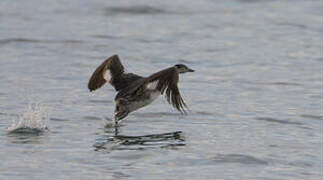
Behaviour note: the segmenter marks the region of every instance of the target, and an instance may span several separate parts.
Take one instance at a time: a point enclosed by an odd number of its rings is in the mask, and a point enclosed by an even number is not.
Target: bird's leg
[[[114,118],[115,124],[116,125],[118,125],[121,121],[123,119],[129,114],[129,111],[116,111],[115,114]]]
[[[114,119],[115,125],[116,127],[119,123],[119,120],[116,118]]]
[[[117,109],[114,113],[114,118],[115,126],[118,126],[122,119],[128,115],[128,112],[126,111],[117,111]]]
[[[118,116],[120,108],[118,105],[117,105],[114,112],[114,118],[115,126],[119,125],[118,124],[119,119]]]
[[[122,119],[126,117],[129,113],[130,112],[127,106],[129,104],[128,100],[124,99],[125,98],[120,98],[120,99],[116,101],[116,105],[114,113],[114,117],[115,125],[116,127],[119,123],[120,120],[120,123]]]
[[[115,112],[114,121],[115,122],[115,126],[117,126],[119,122],[119,119],[117,115],[119,112]]]
[[[119,127],[115,126],[115,136],[117,136],[119,131],[118,132],[118,128]]]

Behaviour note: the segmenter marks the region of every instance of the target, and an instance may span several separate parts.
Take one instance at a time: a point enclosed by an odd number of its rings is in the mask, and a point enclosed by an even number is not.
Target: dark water
[[[0,179],[151,179],[321,179],[323,175],[323,45],[323,2],[314,0],[276,1],[263,0],[193,1],[105,1],[101,0],[89,1],[78,0],[62,1],[23,1],[1,0],[0,6]],[[188,115],[182,115],[172,109],[163,98],[158,99],[155,103],[132,114],[117,129],[105,124],[113,117],[115,91],[109,85],[91,94],[87,89],[87,82],[92,72],[104,59],[114,54],[119,54],[128,71],[146,76],[161,69],[180,63],[186,64],[197,72],[181,76],[179,86],[184,99],[190,108]],[[36,101],[51,109],[47,130],[35,133],[23,132],[7,134],[7,128],[25,112],[34,113],[27,110],[28,103]]]

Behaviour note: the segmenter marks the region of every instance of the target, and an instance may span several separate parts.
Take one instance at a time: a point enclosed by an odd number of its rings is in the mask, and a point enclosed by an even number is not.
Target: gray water
[[[50,179],[56,180],[85,179],[297,179],[322,179],[323,172],[323,1],[315,0],[272,1],[268,0],[255,0],[147,1],[60,0],[56,1],[33,0],[29,1],[0,0],[0,180],[27,179],[39,180]],[[181,75],[179,85],[183,97],[190,110],[187,115],[182,115],[172,108],[163,97],[152,104],[129,115],[117,129],[110,125],[113,116],[115,92],[109,84],[91,94],[87,88],[88,80],[95,68],[105,59],[114,54],[119,54],[127,70],[144,76],[182,62],[197,71]],[[7,129],[27,111],[32,121],[34,111],[28,110],[29,103],[37,102],[50,110],[48,128],[33,132],[22,132],[8,133]]]

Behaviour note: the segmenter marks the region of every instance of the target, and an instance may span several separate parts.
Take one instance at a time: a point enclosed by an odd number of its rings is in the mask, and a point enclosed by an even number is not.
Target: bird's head
[[[189,68],[185,65],[183,64],[177,64],[174,66],[178,72],[179,73],[194,72],[194,70]]]

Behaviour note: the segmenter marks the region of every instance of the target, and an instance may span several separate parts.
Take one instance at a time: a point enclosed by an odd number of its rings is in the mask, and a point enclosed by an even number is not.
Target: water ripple
[[[13,130],[7,133],[12,134],[40,134],[44,132],[44,130],[48,130],[48,128],[41,129],[37,128],[21,127],[22,128],[18,128]]]
[[[250,164],[267,165],[268,163],[268,162],[264,160],[256,158],[252,156],[241,154],[219,154],[213,159],[218,163],[235,163],[246,164]]]
[[[84,116],[83,119],[92,120],[102,120],[102,118],[94,116]]]
[[[271,83],[267,83],[272,85],[287,86],[300,86],[302,85],[298,83],[288,82],[275,82]]]
[[[12,132],[7,135],[8,139],[11,143],[18,144],[37,144],[41,143],[42,138],[44,134],[44,132],[39,130],[39,129],[21,128],[16,130],[14,131],[16,132]]]
[[[107,39],[114,40],[120,39],[124,38],[120,36],[104,35],[100,34],[95,34],[97,35],[90,35],[90,37],[102,39]]]
[[[306,25],[302,24],[295,23],[291,22],[276,22],[278,23],[274,23],[280,26],[287,26],[294,27],[302,29],[306,29],[308,27]]]
[[[305,161],[298,161],[300,160],[297,161],[289,162],[288,165],[299,167],[306,167],[304,168],[309,167],[313,167],[313,164],[309,162]]]
[[[263,121],[278,123],[283,124],[288,124],[299,125],[303,125],[303,123],[298,122],[294,122],[286,120],[282,120],[276,119],[269,117],[258,117],[255,119]]]
[[[300,117],[311,119],[319,120],[323,120],[323,116],[312,115],[308,114],[303,114],[299,116],[302,116]]]
[[[258,3],[269,2],[269,0],[237,0],[237,1],[245,3]]]
[[[198,115],[205,115],[212,116],[215,114],[213,113],[212,113],[204,111],[196,111],[195,113]]]
[[[47,40],[35,39],[19,38],[9,38],[7,39],[0,39],[0,44],[4,44],[17,43],[47,43],[68,44],[72,44],[77,43],[75,44],[82,43],[83,43],[83,41],[77,40]]]
[[[99,103],[106,104],[113,103],[113,101],[109,100],[90,100],[87,102],[95,103]]]
[[[52,121],[70,121],[67,119],[55,118],[53,117],[49,119]]]
[[[164,14],[168,12],[163,9],[162,9],[150,6],[144,5],[133,5],[135,6],[119,7],[111,7],[105,8],[105,15],[109,16],[123,14],[135,15],[150,14],[150,15],[157,14]]]

